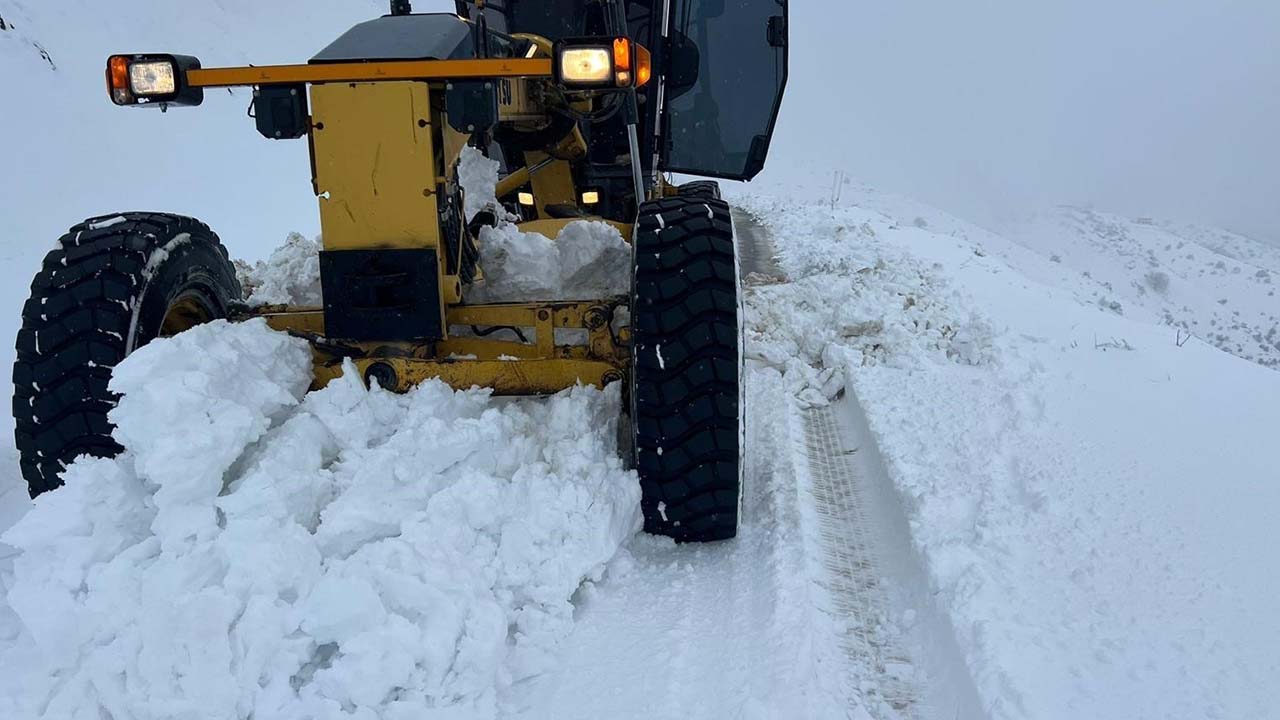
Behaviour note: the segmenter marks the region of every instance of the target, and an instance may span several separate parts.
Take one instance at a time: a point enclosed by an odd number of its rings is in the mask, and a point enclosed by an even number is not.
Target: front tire
[[[218,238],[206,225],[192,218],[154,213],[126,213],[91,219],[71,228],[46,258],[31,287],[31,296],[24,306],[13,375],[15,436],[22,472],[32,497],[61,486],[60,473],[77,456],[113,457],[123,449],[113,440],[107,415],[119,399],[108,388],[112,369],[126,356],[157,337],[172,335],[200,323],[226,317],[231,304],[242,297],[233,266]]]
[[[635,280],[632,315],[633,346],[632,413],[636,467],[640,477],[646,531],[689,543],[730,539],[737,534],[741,485],[741,430],[739,317],[740,299],[734,233],[728,204],[706,196],[668,198],[643,204],[634,238]]]

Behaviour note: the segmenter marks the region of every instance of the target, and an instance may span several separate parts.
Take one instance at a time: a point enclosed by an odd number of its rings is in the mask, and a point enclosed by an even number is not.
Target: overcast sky
[[[1225,226],[1280,241],[1280,0],[792,0],[792,84],[768,169],[759,181],[828,185],[836,168],[882,189],[910,194],[981,222],[994,222],[1011,210],[1062,203],[1085,204],[1134,215],[1159,215]]]

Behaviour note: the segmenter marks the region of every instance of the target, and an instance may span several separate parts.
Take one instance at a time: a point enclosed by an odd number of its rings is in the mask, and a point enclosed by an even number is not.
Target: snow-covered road
[[[864,508],[870,475],[868,466],[855,466],[845,416],[861,412],[850,399],[833,406],[801,409],[779,370],[750,357],[747,362],[748,444],[743,526],[736,542],[705,547],[682,547],[640,536],[611,564],[603,585],[587,587],[578,600],[574,632],[565,640],[564,666],[528,687],[524,717],[697,718],[932,718],[922,688],[931,686],[907,649],[918,638],[905,638],[891,620],[882,546],[890,537],[875,531]],[[741,269],[747,286],[782,281],[768,227],[746,212],[735,214]],[[939,696],[934,705],[955,709],[961,700]],[[749,292],[747,315],[757,312]]]

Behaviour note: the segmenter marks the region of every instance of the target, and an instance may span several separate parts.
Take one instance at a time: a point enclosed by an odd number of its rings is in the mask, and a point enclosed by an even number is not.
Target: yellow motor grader
[[[212,320],[264,317],[271,326],[307,339],[314,349],[316,388],[337,376],[349,358],[368,381],[398,392],[435,377],[456,388],[487,387],[502,395],[551,394],[575,385],[623,383],[630,422],[629,451],[642,485],[646,530],[685,541],[725,540],[736,533],[742,482],[741,331],[736,242],[729,209],[713,180],[673,185],[673,173],[749,181],[765,163],[787,76],[787,0],[461,0],[452,14],[414,14],[407,0],[393,0],[389,14],[354,26],[305,65],[206,68],[194,56],[120,53],[107,59],[109,98],[119,106],[162,108],[200,105],[208,88],[252,87],[256,128],[266,139],[308,141],[322,231],[322,307],[249,307],[219,237],[199,220],[158,212],[125,212],[87,219],[64,235],[35,278],[17,341],[14,410],[22,470],[33,496],[58,487],[62,470],[77,456],[119,453],[107,415],[118,399],[107,389],[113,367],[145,343]],[[632,246],[631,294],[524,303],[468,304],[466,290],[484,275],[477,263],[485,227],[515,217],[521,230],[554,238],[569,224],[585,220],[611,223]],[[467,218],[458,166],[469,145],[499,163],[498,206]]]

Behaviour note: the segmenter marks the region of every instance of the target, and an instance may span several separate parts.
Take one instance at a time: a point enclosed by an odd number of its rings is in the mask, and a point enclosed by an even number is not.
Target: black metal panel
[[[490,79],[465,81],[455,79],[447,84],[446,101],[448,123],[454,130],[471,135],[478,133],[486,133],[499,123],[499,105],[495,80]]]
[[[453,14],[437,13],[397,16],[385,16],[356,25],[311,59],[312,63],[444,59],[472,59],[476,57],[471,23]],[[490,32],[489,46],[492,58],[512,57],[512,39],[498,33]]]
[[[310,123],[305,85],[266,85],[254,90],[254,114],[258,132],[268,139],[296,139],[304,136],[308,133]]]
[[[443,338],[438,257],[435,249],[404,249],[400,250],[369,250],[323,251],[320,258],[326,338],[365,342],[386,341],[435,341]]]

